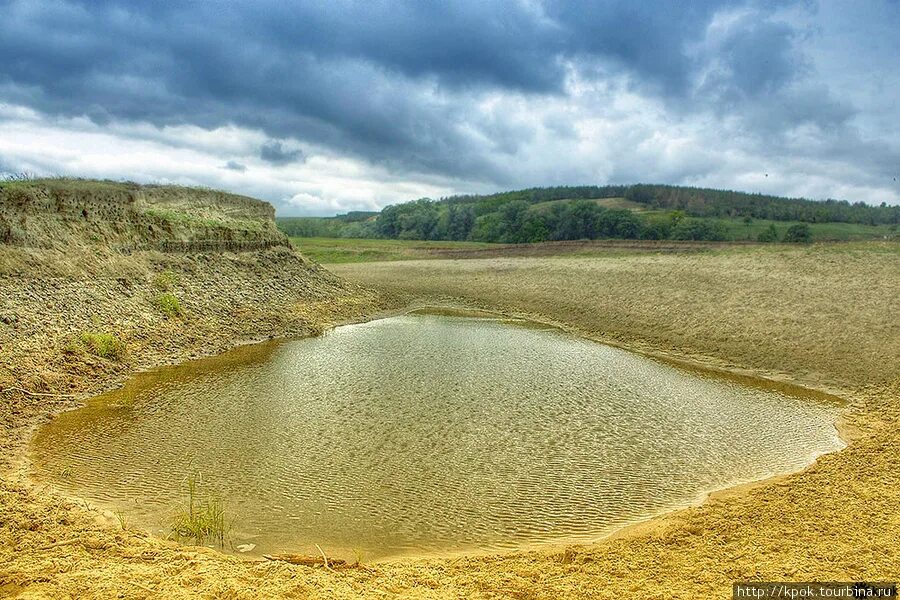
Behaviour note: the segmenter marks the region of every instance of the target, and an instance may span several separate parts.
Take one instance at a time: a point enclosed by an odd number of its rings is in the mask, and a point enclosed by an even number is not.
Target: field
[[[727,242],[683,242],[667,240],[579,240],[530,244],[495,244],[480,242],[467,242],[308,237],[292,237],[291,241],[297,249],[310,258],[324,264],[330,264],[452,258],[481,258],[493,256],[606,256],[617,250],[628,253],[638,251],[714,250],[733,246]],[[857,225],[850,223],[815,223],[810,226],[815,241],[839,241],[896,240],[896,232],[886,225]],[[756,243],[756,236],[773,222],[781,236],[791,223],[760,220],[748,224],[739,219],[719,219],[725,226],[730,236],[739,243]],[[773,243],[774,248],[784,247]]]
[[[478,306],[532,315],[572,327],[582,333],[633,345],[707,357],[748,368],[785,373],[814,384],[857,384],[900,374],[900,276],[900,243],[857,243],[803,246],[721,246],[702,251],[681,253],[628,252],[626,248],[610,250],[598,247],[572,256],[542,257],[503,256],[495,258],[464,260],[438,260],[332,266],[332,270],[348,279],[389,294],[410,298],[447,298]]]
[[[290,240],[303,254],[321,263],[347,263],[381,261],[410,260],[435,257],[440,257],[443,250],[477,250],[489,248],[494,244],[471,242],[433,241],[377,239],[325,238],[310,237],[306,238],[294,237]]]
[[[809,223],[813,241],[850,241],[890,239],[898,239],[898,234],[896,226],[884,225],[870,225],[832,222],[834,223]],[[747,240],[756,241],[759,234],[766,230],[770,225],[774,225],[780,238],[790,226],[799,223],[798,221],[773,221],[762,219],[755,219],[748,223],[741,219],[710,219],[720,222],[725,226],[728,238],[737,241]]]
[[[763,245],[753,241],[725,242],[713,242],[633,240],[580,240],[523,244],[507,244],[472,242],[337,238],[294,237],[290,240],[303,254],[323,264],[405,261],[435,259],[463,259],[505,257],[527,257],[566,258],[599,256],[608,258],[613,255],[664,252],[668,253],[720,251],[727,249],[736,250],[742,247],[759,247],[762,252],[769,250],[783,250],[791,246],[775,244]],[[853,245],[827,242],[817,247],[823,247],[827,244],[847,249]],[[847,225],[851,229],[857,226]]]
[[[332,238],[294,238],[290,239],[297,249],[310,258],[327,265],[353,263],[506,257],[582,257],[661,252],[673,253],[707,251],[731,247],[735,247],[735,243],[721,242],[615,240],[582,240],[517,244],[446,241]]]

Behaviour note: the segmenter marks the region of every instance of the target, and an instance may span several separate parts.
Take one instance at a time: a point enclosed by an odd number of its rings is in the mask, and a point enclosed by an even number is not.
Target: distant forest
[[[510,243],[609,238],[663,240],[708,240],[751,239],[766,241],[804,242],[812,239],[810,225],[831,223],[852,226],[876,226],[894,234],[900,221],[900,206],[877,206],[833,200],[817,201],[711,189],[640,184],[628,186],[588,186],[535,188],[487,195],[450,196],[439,200],[424,199],[388,206],[380,212],[356,212],[329,218],[281,218],[278,224],[288,235],[298,237],[344,237],[422,240],[463,240]],[[771,222],[792,222],[780,230]],[[764,227],[754,227],[754,222],[770,222]]]

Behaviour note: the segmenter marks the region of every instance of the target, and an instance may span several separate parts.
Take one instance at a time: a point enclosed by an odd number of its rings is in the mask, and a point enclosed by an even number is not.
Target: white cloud
[[[410,198],[447,195],[459,191],[454,182],[431,176],[408,179],[393,175],[384,169],[353,158],[337,156],[325,149],[303,144],[311,156],[305,163],[273,165],[260,158],[260,146],[268,139],[262,132],[231,126],[208,130],[193,126],[157,127],[140,123],[113,123],[98,125],[85,118],[66,119],[43,117],[27,108],[0,104],[0,159],[11,170],[42,175],[67,175],[96,178],[127,179],[145,183],[170,183],[208,186],[267,199],[275,204],[279,214],[329,215],[350,210],[376,210],[389,203]],[[222,168],[230,163],[244,168]]]

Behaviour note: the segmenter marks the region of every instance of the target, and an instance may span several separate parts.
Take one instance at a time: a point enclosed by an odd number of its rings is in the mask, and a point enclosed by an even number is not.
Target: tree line
[[[658,209],[681,210],[692,216],[701,217],[746,217],[779,221],[798,221],[810,223],[840,222],[871,225],[900,223],[900,206],[887,206],[884,202],[879,206],[870,205],[860,201],[852,204],[848,201],[830,199],[818,201],[801,198],[789,198],[724,190],[664,185],[639,184],[628,187],[624,194],[626,199]]]
[[[809,241],[810,231],[806,223],[900,224],[900,206],[877,206],[841,201],[815,201],[710,189],[641,184],[629,186],[569,186],[536,188],[485,195],[461,195],[434,200],[425,198],[386,207],[379,213],[350,213],[333,218],[280,219],[279,224],[290,236],[348,237],[423,240],[462,240],[509,243],[526,243],[556,240],[597,239],[606,238],[664,240],[727,240],[730,233],[720,219],[743,218],[747,224],[756,219],[779,221],[801,221],[800,226],[792,226],[781,236],[773,225],[758,235],[759,241]],[[622,198],[645,209],[640,211],[600,206],[597,200]]]

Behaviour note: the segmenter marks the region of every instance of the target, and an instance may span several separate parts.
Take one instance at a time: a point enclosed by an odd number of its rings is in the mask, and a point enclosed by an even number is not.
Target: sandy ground
[[[563,325],[581,334],[655,352],[676,354],[729,368],[740,368],[808,383],[812,387],[830,386],[854,388],[860,384],[887,381],[900,373],[900,246],[891,243],[820,245],[799,248],[758,246],[685,254],[596,254],[590,257],[510,258],[418,261],[332,265],[331,269],[345,278],[401,297],[442,299],[517,313]]]
[[[423,300],[480,306],[558,323],[576,332],[642,350],[712,366],[765,375],[839,393],[850,401],[843,426],[852,443],[842,452],[825,456],[806,471],[714,497],[703,505],[678,512],[594,545],[491,556],[406,560],[338,570],[242,560],[203,549],[180,546],[119,528],[83,502],[64,499],[9,476],[0,487],[0,596],[64,598],[105,597],[147,598],[372,597],[473,598],[665,598],[730,597],[733,580],[896,580],[900,574],[900,432],[900,251],[897,246],[869,244],[804,248],[752,248],[677,255],[651,254],[554,258],[507,258],[344,265],[334,270],[350,280],[376,288],[389,298],[382,305]]]

